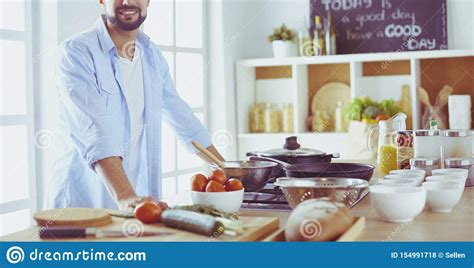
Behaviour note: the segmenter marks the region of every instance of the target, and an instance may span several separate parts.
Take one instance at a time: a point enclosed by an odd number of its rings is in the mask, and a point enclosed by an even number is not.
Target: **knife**
[[[157,236],[162,236],[175,234],[171,232],[156,232],[144,231],[136,235],[126,235],[123,231],[109,230],[100,230],[96,228],[72,227],[49,227],[39,231],[39,237],[42,239],[68,238],[83,238],[87,237],[104,238],[127,237],[134,237]]]

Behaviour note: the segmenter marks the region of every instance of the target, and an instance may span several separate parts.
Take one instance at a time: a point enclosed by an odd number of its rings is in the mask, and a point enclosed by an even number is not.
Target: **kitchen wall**
[[[211,29],[209,35],[210,53],[214,55],[211,61],[212,74],[210,88],[210,104],[219,110],[219,116],[210,117],[211,129],[216,130],[224,127],[232,132],[232,136],[236,137],[235,117],[234,68],[235,61],[239,59],[273,57],[271,44],[267,40],[267,36],[271,33],[273,28],[284,23],[290,27],[297,30],[305,25],[305,20],[309,21],[309,0],[210,0],[211,11],[209,15],[209,25]],[[450,49],[474,49],[474,0],[447,0],[448,6],[448,43]],[[391,84],[391,81],[383,81],[383,78],[371,79],[370,84]],[[237,154],[235,144],[227,152],[230,158],[235,158]],[[404,77],[407,84],[410,77]],[[219,47],[224,43],[224,48]]]

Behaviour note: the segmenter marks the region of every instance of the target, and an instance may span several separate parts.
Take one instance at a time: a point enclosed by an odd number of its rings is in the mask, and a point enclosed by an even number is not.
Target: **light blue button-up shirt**
[[[60,132],[57,145],[61,146],[61,155],[55,164],[55,171],[46,196],[45,207],[82,207],[117,208],[100,177],[94,170],[94,162],[112,156],[122,157],[125,173],[129,170],[128,164],[129,160],[131,133],[129,113],[125,97],[122,91],[123,85],[120,75],[117,50],[106,28],[104,17],[101,15],[95,26],[64,41],[60,46],[57,74],[59,95],[61,103],[60,122]],[[196,140],[206,147],[211,144],[210,135],[194,114],[191,109],[178,95],[170,76],[167,64],[159,49],[143,32],[139,31],[136,42],[142,54],[143,77],[145,101],[143,135],[139,174],[137,178],[128,178],[138,195],[149,195],[157,199],[161,197],[161,155],[166,156],[167,146],[175,146],[171,144],[161,144],[161,127],[162,117],[166,120],[189,151],[195,153],[191,141]]]

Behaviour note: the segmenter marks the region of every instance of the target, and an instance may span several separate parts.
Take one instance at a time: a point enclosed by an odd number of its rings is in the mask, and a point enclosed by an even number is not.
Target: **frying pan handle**
[[[293,166],[289,164],[279,160],[271,158],[258,156],[249,156],[249,160],[265,161],[269,161],[277,163],[281,168],[285,169],[290,167]]]

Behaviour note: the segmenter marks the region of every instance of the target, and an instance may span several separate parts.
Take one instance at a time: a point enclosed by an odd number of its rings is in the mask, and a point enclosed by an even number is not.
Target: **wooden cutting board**
[[[337,240],[334,241],[338,242],[343,242],[354,241],[357,237],[363,230],[365,226],[365,217],[355,217],[354,222],[351,227],[344,232]],[[265,238],[261,241],[268,242],[279,242],[286,241],[285,236],[285,230],[283,229],[279,229]]]
[[[57,241],[259,241],[275,231],[279,228],[279,218],[275,217],[262,217],[240,216],[239,218],[245,225],[250,226],[244,233],[238,236],[234,236],[222,235],[218,237],[212,237],[200,235],[185,231],[169,228],[161,224],[148,224],[144,225],[135,219],[127,219],[120,217],[112,217],[112,222],[105,226],[97,227],[101,230],[113,230],[127,232],[128,237],[116,238],[96,238],[74,239],[54,240]],[[25,230],[2,238],[2,241],[49,241],[47,240],[39,240],[38,234],[42,229],[47,227],[34,226]],[[173,235],[159,236],[137,237],[134,236],[141,231],[152,231],[173,232]]]
[[[47,210],[35,213],[33,217],[36,221],[38,225],[43,227],[52,226],[73,226],[94,227],[106,225],[112,223],[112,218],[109,212],[105,210],[101,209],[85,208],[61,208],[55,209]]]

